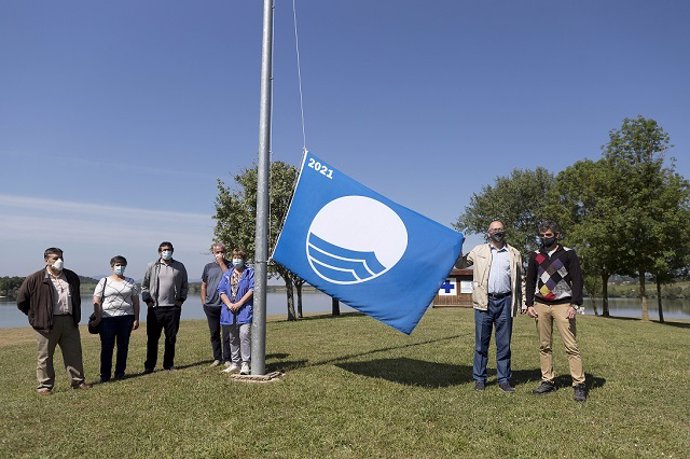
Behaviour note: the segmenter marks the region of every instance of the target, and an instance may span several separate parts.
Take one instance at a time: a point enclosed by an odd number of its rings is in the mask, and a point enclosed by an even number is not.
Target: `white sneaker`
[[[246,362],[242,362],[240,372],[241,375],[249,375],[250,373],[250,368],[248,363]]]
[[[240,366],[234,363],[231,363],[228,367],[223,370],[222,371],[229,374],[238,372],[240,370]]]
[[[220,365],[221,362],[218,360],[214,360],[210,365],[210,367],[215,367],[219,365]]]
[[[223,365],[226,369],[227,368],[231,366],[231,362],[227,361],[223,363]]]

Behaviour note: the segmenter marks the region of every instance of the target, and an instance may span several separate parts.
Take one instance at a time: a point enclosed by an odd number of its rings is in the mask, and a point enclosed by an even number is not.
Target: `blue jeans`
[[[134,315],[124,315],[126,316],[108,317],[104,317],[101,322],[100,327],[100,339],[101,343],[100,364],[100,375],[102,381],[108,381],[112,375],[112,360],[114,348],[117,341],[117,348],[115,372],[115,378],[124,378],[128,353],[128,349],[130,337],[134,320]]]
[[[487,372],[488,351],[494,324],[496,332],[496,363],[498,382],[509,382],[511,375],[511,367],[510,363],[511,355],[510,344],[512,332],[512,319],[511,314],[512,294],[500,299],[489,299],[488,309],[484,312],[475,308],[475,349],[473,367],[473,380],[486,382]]]

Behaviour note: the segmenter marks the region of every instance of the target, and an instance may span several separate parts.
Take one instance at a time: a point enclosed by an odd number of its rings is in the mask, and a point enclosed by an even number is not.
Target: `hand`
[[[567,318],[570,320],[572,320],[576,318],[577,311],[574,307],[570,306],[568,309],[567,314]]]
[[[148,307],[153,307],[154,305],[154,301],[152,300],[147,300],[146,303]]]
[[[138,329],[139,327],[139,320],[134,320],[132,327],[132,329],[133,331]]]
[[[179,300],[178,300],[176,301],[175,302],[175,306],[180,307],[182,306],[183,302]]]
[[[526,305],[523,305],[520,311],[520,314],[524,315],[525,314],[526,314],[528,309]]]
[[[537,318],[538,316],[538,315],[534,307],[533,306],[529,306],[527,309],[527,315],[532,318]]]

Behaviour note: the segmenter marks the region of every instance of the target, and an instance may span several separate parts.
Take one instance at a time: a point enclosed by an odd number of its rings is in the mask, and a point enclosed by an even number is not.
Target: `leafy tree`
[[[257,167],[255,166],[235,176],[236,189],[232,189],[219,179],[217,184],[218,190],[218,195],[216,199],[216,213],[214,217],[216,221],[215,234],[216,238],[230,248],[240,247],[246,251],[248,258],[253,259],[255,251],[256,209],[257,185]],[[298,169],[291,165],[280,161],[271,162],[270,175],[269,206],[270,210],[269,219],[269,251],[272,251],[289,206]],[[286,288],[288,320],[296,320],[293,284],[295,276],[280,265],[269,265],[269,273],[278,274],[284,280]]]
[[[666,207],[661,220],[656,223],[658,234],[658,249],[652,260],[652,266],[650,270],[655,279],[656,286],[659,318],[660,322],[664,322],[661,286],[670,282],[675,278],[679,276],[683,269],[690,264],[690,230],[687,225],[690,220],[690,183],[681,176],[670,170],[666,170],[660,191],[655,200],[657,206],[660,202],[672,204]],[[678,204],[674,208],[673,204]]]
[[[669,236],[680,229],[673,222],[678,216],[674,216],[679,207],[683,207],[682,194],[673,190],[675,182],[669,179],[675,175],[672,164],[670,169],[664,167],[664,154],[670,147],[670,137],[656,121],[639,116],[633,119],[629,118],[624,119],[621,128],[610,131],[608,144],[603,147],[604,159],[616,179],[616,183],[623,185],[626,193],[626,198],[620,208],[622,221],[617,234],[625,243],[625,250],[621,250],[621,273],[635,274],[638,278],[642,320],[649,320],[648,301],[646,290],[646,274],[665,268],[657,263],[662,259],[670,241]],[[687,227],[687,216],[683,226]]]
[[[14,277],[5,276],[0,278],[0,296],[10,298],[16,298],[16,293],[25,278],[23,277],[12,276]]]
[[[601,292],[603,309],[602,316],[609,317],[608,292],[608,280],[621,266],[621,241],[616,236],[622,223],[620,207],[626,198],[626,191],[615,178],[606,161],[581,160],[575,163],[559,173],[549,196],[548,213],[561,224],[565,235],[564,244],[572,246],[576,249],[580,258],[588,292],[591,297]],[[595,282],[592,277],[599,277],[601,282]]]
[[[473,194],[469,204],[453,226],[460,231],[467,231],[478,234],[484,233],[492,220],[501,220],[505,225],[508,239],[510,243],[523,252],[533,250],[536,246],[536,229],[538,222],[545,217],[544,211],[547,200],[547,195],[554,183],[554,176],[544,168],[539,167],[535,171],[514,169],[508,177],[497,177],[494,186],[485,186],[479,194]]]

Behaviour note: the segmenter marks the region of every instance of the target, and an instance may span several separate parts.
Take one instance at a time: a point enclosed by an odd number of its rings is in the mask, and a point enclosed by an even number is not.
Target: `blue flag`
[[[279,236],[272,258],[313,286],[353,308],[373,317],[396,329],[408,334],[414,329],[451,269],[462,249],[463,235],[395,203],[352,179],[310,153],[306,153],[285,223]]]

